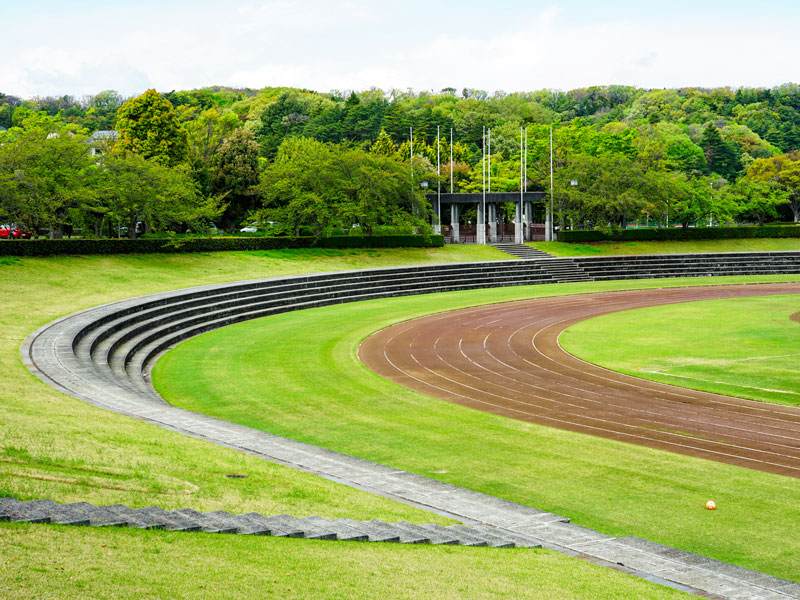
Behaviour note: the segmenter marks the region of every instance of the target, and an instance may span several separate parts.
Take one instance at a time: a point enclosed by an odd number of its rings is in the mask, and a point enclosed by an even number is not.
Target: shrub
[[[627,229],[579,230],[558,232],[558,241],[570,243],[582,243],[606,241],[669,241],[692,240],[771,238],[789,238],[800,237],[800,226],[793,226],[733,227],[683,228]]]
[[[388,248],[411,247],[442,247],[445,239],[440,235],[406,235],[402,236],[356,236],[321,238],[305,237],[236,237],[149,239],[71,239],[51,240],[47,239],[6,241],[0,242],[0,256],[104,255],[136,253],[174,253],[266,250],[292,248]]]

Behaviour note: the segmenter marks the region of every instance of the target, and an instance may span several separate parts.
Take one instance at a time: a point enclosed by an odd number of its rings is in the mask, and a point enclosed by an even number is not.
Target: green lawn
[[[199,510],[257,511],[265,513],[448,523],[435,515],[93,407],[59,393],[39,381],[22,364],[19,348],[27,334],[57,317],[90,306],[147,293],[211,283],[308,272],[407,264],[506,258],[495,249],[472,246],[426,250],[300,251],[32,259],[0,258],[0,495],[27,499],[50,498],[60,502],[87,501],[98,504],[124,503],[133,506],[189,507]],[[544,598],[677,598],[677,593],[549,552],[472,549],[356,545],[253,538],[0,523],[0,596],[19,598],[265,597],[267,589],[286,597],[492,597],[499,595]],[[225,478],[227,473],[248,474],[248,479]]]
[[[577,244],[558,242],[534,242],[529,245],[556,256],[632,255],[651,254],[709,253],[718,252],[741,252],[790,251],[800,251],[800,238],[793,239],[757,239],[723,240],[667,241],[609,242],[600,242],[581,244]]]
[[[695,597],[604,568],[548,551],[525,549],[505,549],[336,542],[225,535],[174,533],[128,529],[117,530],[34,525],[0,524],[2,597],[21,599],[105,598],[234,599],[261,598],[301,599],[314,598],[358,599],[365,598],[431,599],[440,598],[498,599],[503,598],[613,600],[649,599],[669,600]]]
[[[633,281],[506,288],[381,300],[288,313],[221,329],[187,341],[160,360],[153,374],[159,391],[174,404],[561,514],[580,524],[613,535],[634,535],[787,578],[800,580],[800,537],[787,535],[786,524],[795,522],[800,496],[799,480],[539,426],[476,411],[419,395],[372,374],[356,359],[357,344],[370,333],[389,324],[433,312],[484,303],[587,291],[704,284],[710,281],[694,278],[683,280]],[[713,283],[768,280],[763,278],[716,278]],[[703,509],[706,501],[713,497],[720,509],[712,513]],[[776,279],[799,280],[796,275]]]
[[[800,381],[797,370],[800,353],[800,323],[789,319],[791,315],[800,311],[800,295],[716,300],[646,308],[605,315],[573,325],[560,336],[560,343],[568,351],[590,362],[618,371],[652,380],[716,393],[796,406],[800,406]],[[614,338],[620,343],[610,346],[603,341]],[[681,348],[677,356],[673,348]]]

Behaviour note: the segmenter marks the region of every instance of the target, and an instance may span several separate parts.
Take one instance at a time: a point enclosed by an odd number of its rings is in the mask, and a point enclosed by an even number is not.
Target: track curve
[[[359,348],[359,356],[367,367],[392,381],[434,397],[503,416],[794,477],[800,477],[800,408],[769,404],[675,387],[616,373],[582,361],[561,349],[557,336],[573,323],[603,314],[647,306],[712,299],[781,294],[800,294],[800,283],[723,286],[615,292],[549,298],[478,307],[430,316],[395,325],[369,336]]]

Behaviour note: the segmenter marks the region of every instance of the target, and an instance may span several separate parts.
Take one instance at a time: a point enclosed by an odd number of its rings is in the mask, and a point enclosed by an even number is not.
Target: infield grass
[[[800,356],[800,323],[789,318],[800,311],[800,295],[713,300],[644,308],[609,314],[584,321],[569,328],[561,334],[559,341],[566,350],[587,361],[613,370],[656,381],[716,393],[800,407],[800,378],[797,367]],[[613,346],[605,342],[610,339],[618,340]]]
[[[611,535],[634,535],[790,579],[800,580],[800,536],[786,534],[794,525],[800,498],[800,480],[540,426],[484,413],[420,395],[372,374],[357,360],[357,347],[363,338],[386,325],[431,313],[491,302],[592,291],[762,281],[766,278],[734,278],[612,282],[492,289],[370,301],[282,314],[225,328],[191,339],[165,355],[156,365],[153,378],[162,396],[180,406],[360,457],[570,517],[574,522]],[[705,501],[713,498],[720,509],[706,512]],[[798,280],[798,276],[782,276],[781,280]]]
[[[659,241],[615,242],[599,242],[580,244],[560,242],[534,242],[527,244],[556,256],[580,256],[670,254],[691,253],[791,251],[800,251],[800,238],[790,239],[757,239],[723,240]]]

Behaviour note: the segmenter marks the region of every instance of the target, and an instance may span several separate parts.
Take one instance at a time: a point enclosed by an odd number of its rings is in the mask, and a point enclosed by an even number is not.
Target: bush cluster
[[[139,253],[174,253],[265,250],[293,248],[383,248],[416,247],[440,247],[444,245],[444,237],[440,235],[396,235],[392,236],[356,236],[321,238],[305,237],[231,237],[164,239],[70,239],[51,240],[47,239],[6,241],[0,242],[0,256],[104,255]]]
[[[768,226],[754,227],[676,228],[630,229],[588,230],[561,231],[557,233],[558,241],[569,243],[582,243],[606,241],[670,241],[693,240],[732,239],[772,238],[787,238],[800,237],[800,226]]]

